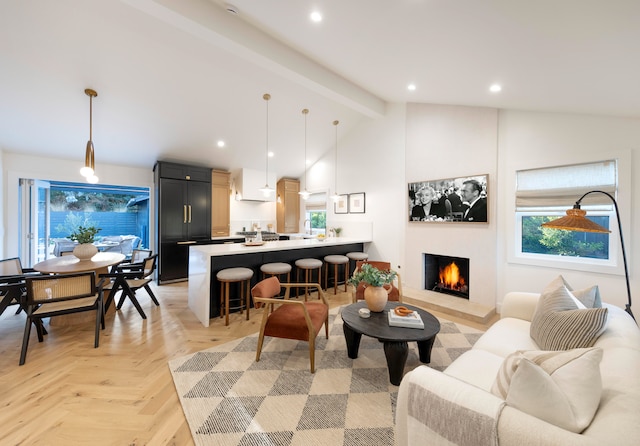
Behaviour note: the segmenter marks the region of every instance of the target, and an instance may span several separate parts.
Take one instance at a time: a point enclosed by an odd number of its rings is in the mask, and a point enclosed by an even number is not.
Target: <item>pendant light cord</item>
[[[90,100],[90,137],[90,141],[92,141],[92,101],[93,97],[90,95],[89,94]]]
[[[307,191],[307,116],[309,112],[309,110],[307,109],[303,109],[302,112],[304,115],[304,184],[304,188],[305,194]]]
[[[334,158],[335,166],[335,184],[334,195],[337,196],[338,194],[337,186],[338,170],[338,127],[339,121],[334,119],[333,124],[335,127],[335,160]]]
[[[305,192],[307,189],[307,118],[308,110],[304,109],[303,112],[305,116],[304,125],[305,140],[304,149],[304,168],[305,188]]]
[[[265,183],[266,187],[269,185],[268,180],[268,153],[269,131],[269,105],[270,94],[265,94],[264,93],[263,98],[266,102],[266,158]]]

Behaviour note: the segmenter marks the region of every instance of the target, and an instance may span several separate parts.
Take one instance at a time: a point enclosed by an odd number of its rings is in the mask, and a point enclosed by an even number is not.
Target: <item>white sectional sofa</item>
[[[579,434],[560,427],[516,408],[490,392],[506,357],[519,350],[542,350],[530,336],[531,323],[540,294],[514,292],[508,294],[503,301],[501,317],[476,343],[473,348],[460,356],[442,373],[423,365],[404,376],[399,390],[396,414],[396,441],[398,445],[491,444],[522,446],[537,445],[640,445],[640,330],[634,320],[620,308],[602,304],[608,311],[606,329],[597,339],[594,346],[602,349],[602,359],[599,365],[602,389],[595,414],[586,428]],[[600,390],[595,384],[583,393],[587,396],[592,392],[596,399]],[[449,408],[440,404],[445,400],[455,401]],[[545,392],[541,387],[533,392]]]

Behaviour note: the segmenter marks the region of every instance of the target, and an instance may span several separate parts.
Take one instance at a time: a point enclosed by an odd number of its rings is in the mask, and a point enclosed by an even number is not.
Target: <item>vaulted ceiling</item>
[[[388,103],[423,102],[556,112],[640,117],[640,3],[636,0],[550,0],[528,1],[498,0],[350,0],[346,1],[262,0],[234,0],[232,5],[218,0],[0,0],[0,150],[60,157],[82,162],[89,133],[89,100],[83,89],[92,87],[99,93],[93,104],[93,136],[97,161],[151,168],[156,159],[182,160],[224,169],[246,167],[264,170],[266,146],[266,104],[261,96],[269,92],[269,150],[274,152],[269,169],[281,176],[302,176],[305,138],[303,108],[311,110],[307,118],[307,151],[312,162],[334,147],[335,135],[332,120],[340,120],[339,132],[342,136],[363,122],[384,115]],[[324,17],[318,24],[308,19],[315,7]],[[488,91],[494,82],[503,85],[500,94]],[[406,88],[415,83],[415,92]]]

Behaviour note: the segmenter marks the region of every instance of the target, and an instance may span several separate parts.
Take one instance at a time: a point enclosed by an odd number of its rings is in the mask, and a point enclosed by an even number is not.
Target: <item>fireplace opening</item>
[[[438,292],[457,296],[462,298],[469,299],[469,258],[454,257],[424,253],[424,285],[426,290]]]

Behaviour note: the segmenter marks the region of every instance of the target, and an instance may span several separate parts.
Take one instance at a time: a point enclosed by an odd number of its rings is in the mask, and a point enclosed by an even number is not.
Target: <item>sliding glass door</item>
[[[20,256],[23,266],[29,267],[38,262],[47,259],[49,254],[50,220],[50,183],[46,181],[29,179],[20,179],[19,194],[20,192],[20,208],[19,212],[20,218]]]
[[[23,266],[30,267],[39,262],[54,256],[63,255],[73,243],[68,237],[79,226],[94,226],[100,229],[96,238],[96,242],[104,242],[103,250],[120,252],[129,256],[134,248],[146,248],[150,247],[149,232],[149,188],[145,187],[79,183],[25,179],[19,179],[19,254]]]

